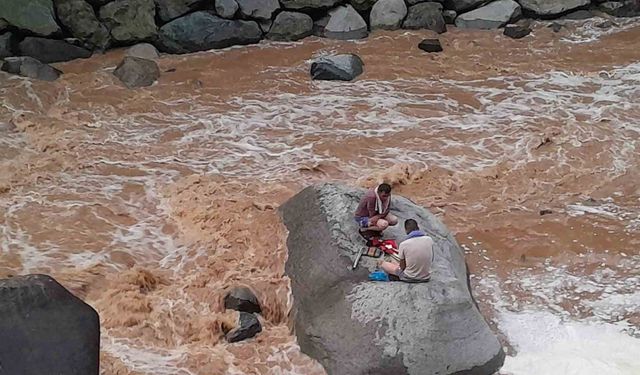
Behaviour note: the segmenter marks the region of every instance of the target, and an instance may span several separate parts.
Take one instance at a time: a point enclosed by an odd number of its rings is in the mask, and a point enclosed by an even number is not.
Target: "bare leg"
[[[388,221],[384,219],[379,219],[375,224],[366,228],[363,228],[363,230],[381,232],[385,230],[389,225]]]
[[[388,226],[393,226],[397,225],[399,220],[398,219],[395,215],[388,213],[390,214],[387,214],[384,220],[385,220],[388,222]]]

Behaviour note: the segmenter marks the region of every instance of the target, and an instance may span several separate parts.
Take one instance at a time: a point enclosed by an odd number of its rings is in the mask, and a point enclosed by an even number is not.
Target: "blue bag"
[[[377,270],[369,274],[368,279],[371,281],[389,281],[389,278],[385,271],[379,270]]]

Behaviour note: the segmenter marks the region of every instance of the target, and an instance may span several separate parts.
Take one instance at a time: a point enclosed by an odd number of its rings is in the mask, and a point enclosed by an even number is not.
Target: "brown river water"
[[[259,45],[160,58],[162,77],[153,87],[127,91],[111,73],[123,55],[122,50],[57,66],[66,73],[54,84],[0,75],[0,277],[31,273],[49,273],[101,313],[103,375],[324,374],[322,367],[301,353],[290,331],[290,282],[284,275],[286,231],[275,209],[306,185],[327,180],[369,186],[383,180],[393,183],[396,191],[429,208],[447,224],[467,253],[475,292],[483,312],[509,352],[502,374],[640,375],[640,183],[640,21],[625,20],[609,31],[596,28],[597,21],[573,22],[556,34],[543,23],[535,25],[533,36],[518,41],[505,38],[499,31],[451,31],[440,36],[446,52],[426,55],[415,47],[429,32],[378,32],[361,41],[339,41],[311,38],[295,43],[264,42]],[[225,343],[221,333],[235,318],[223,310],[221,301],[227,289],[238,284],[253,287],[262,302],[264,331],[254,340],[231,345]],[[310,81],[308,71],[311,58],[337,52],[357,52],[365,62],[365,74],[352,83]]]

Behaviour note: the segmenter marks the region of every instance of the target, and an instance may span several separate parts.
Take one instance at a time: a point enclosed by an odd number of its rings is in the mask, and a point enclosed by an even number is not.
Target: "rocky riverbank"
[[[585,18],[604,13],[618,17],[640,16],[640,0],[605,1],[593,0],[443,0],[439,1],[401,0],[182,0],[0,0],[0,58],[15,56],[30,56],[46,64],[88,57],[93,53],[147,41],[166,53],[184,53],[256,43],[264,39],[280,41],[295,41],[311,35],[337,39],[357,39],[367,37],[370,31],[377,29],[428,29],[440,33],[446,32],[448,23],[463,28],[499,28],[523,18]]]

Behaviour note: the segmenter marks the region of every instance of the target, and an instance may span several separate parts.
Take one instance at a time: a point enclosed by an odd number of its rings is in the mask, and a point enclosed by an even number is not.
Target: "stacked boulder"
[[[546,19],[578,15],[594,16],[589,10],[596,10],[618,17],[640,16],[640,1],[636,0],[397,0],[0,0],[0,59],[15,56],[29,56],[45,64],[92,56],[92,52],[147,42],[168,53],[184,53],[256,43],[263,39],[278,41],[295,41],[311,35],[344,40],[366,38],[371,30],[426,29],[441,33],[447,30],[447,23],[462,28],[494,29],[516,22],[521,16]]]

